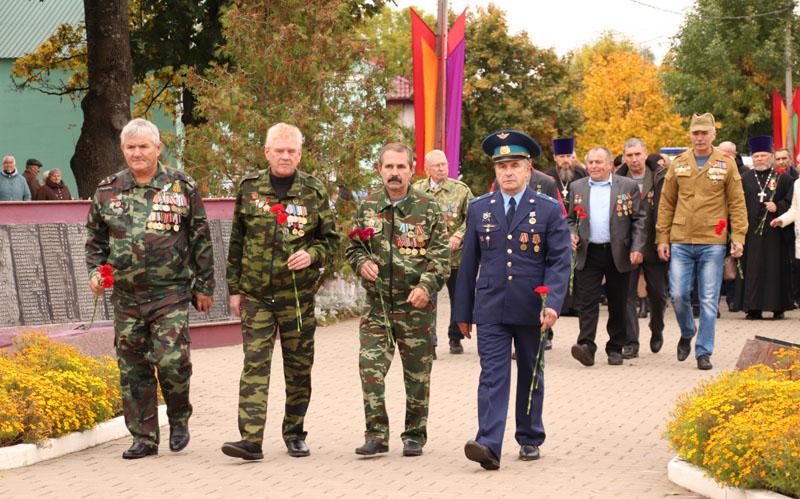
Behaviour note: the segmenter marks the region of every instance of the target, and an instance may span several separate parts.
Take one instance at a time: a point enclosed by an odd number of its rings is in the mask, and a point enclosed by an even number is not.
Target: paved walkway
[[[100,497],[459,497],[635,497],[696,496],[666,480],[666,465],[672,455],[661,435],[676,395],[734,365],[745,340],[759,333],[797,342],[800,338],[800,312],[789,313],[784,321],[745,322],[742,314],[724,314],[718,326],[714,372],[700,372],[691,359],[678,364],[674,351],[678,334],[672,310],[667,311],[666,345],[659,355],[646,350],[640,357],[618,368],[607,365],[602,355],[595,366],[587,369],[571,358],[569,349],[577,335],[577,318],[563,318],[557,326],[556,347],[548,354],[544,421],[548,435],[539,462],[517,461],[512,414],[507,430],[501,471],[487,472],[463,457],[463,444],[475,435],[478,361],[474,339],[466,342],[466,354],[454,357],[441,347],[433,372],[428,444],[421,458],[402,458],[400,435],[403,418],[403,388],[398,356],[388,379],[388,403],[393,431],[389,454],[373,459],[358,458],[352,451],[363,442],[363,414],[357,366],[357,322],[352,320],[318,330],[311,406],[306,422],[312,456],[300,459],[288,457],[279,433],[284,397],[280,354],[276,354],[263,461],[248,463],[223,456],[219,449],[223,441],[239,439],[236,424],[238,379],[242,356],[240,346],[194,351],[192,441],[186,451],[173,455],[163,441],[159,457],[126,462],[119,457],[131,442],[123,439],[27,468],[0,472],[0,498]],[[444,322],[440,314],[439,330],[444,332]]]

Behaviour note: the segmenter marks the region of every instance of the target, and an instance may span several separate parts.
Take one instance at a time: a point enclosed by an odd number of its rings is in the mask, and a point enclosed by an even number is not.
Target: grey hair
[[[2,161],[5,162],[5,161],[10,159],[14,164],[16,164],[16,160],[14,156],[10,155],[7,155],[3,157]]]
[[[379,151],[379,160],[378,164],[379,166],[383,165],[384,156],[387,151],[398,152],[405,152],[407,156],[408,160],[408,165],[413,168],[414,161],[413,152],[409,147],[402,143],[394,142],[396,143],[389,143],[383,146]]]
[[[627,149],[631,147],[640,146],[646,151],[648,150],[645,143],[641,138],[633,137],[626,140],[623,146],[623,153]]]
[[[284,123],[277,123],[268,129],[265,139],[265,148],[269,148],[277,138],[295,140],[298,146],[302,147],[304,140],[302,133],[298,127]]]
[[[61,172],[62,171],[58,168],[54,168],[49,170],[44,174],[45,179],[46,178],[49,178],[52,174],[57,172],[60,176]]]
[[[146,119],[136,118],[127,123],[122,130],[120,136],[121,143],[124,144],[126,138],[141,137],[149,134],[154,145],[157,146],[161,143],[159,130],[156,125]]]
[[[445,162],[447,159],[445,152],[441,150],[437,149],[432,149],[432,150],[426,153],[424,157],[425,164],[427,165],[429,161],[432,161],[433,156],[438,156],[440,155],[445,158]]]
[[[591,153],[599,151],[603,152],[606,156],[606,161],[609,163],[613,162],[613,157],[611,152],[608,148],[600,146],[596,146],[589,149],[584,157],[584,161],[588,164],[588,157]]]

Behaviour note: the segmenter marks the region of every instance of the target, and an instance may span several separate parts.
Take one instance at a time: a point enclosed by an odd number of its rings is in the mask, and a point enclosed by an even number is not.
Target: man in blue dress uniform
[[[455,319],[462,333],[469,338],[472,323],[476,324],[481,370],[478,394],[479,429],[476,438],[467,442],[465,452],[467,458],[477,462],[485,469],[498,469],[500,458],[511,384],[511,344],[513,340],[517,354],[516,439],[520,446],[520,460],[539,459],[539,447],[545,438],[542,420],[543,392],[543,377],[540,377],[528,411],[529,392],[540,342],[540,329],[552,327],[556,321],[566,294],[570,271],[570,235],[560,202],[546,195],[536,192],[527,187],[531,155],[540,155],[541,149],[534,139],[521,132],[505,130],[491,134],[482,144],[483,150],[492,158],[500,189],[475,199],[469,207],[455,302]],[[534,289],[541,285],[549,287],[545,308]]]

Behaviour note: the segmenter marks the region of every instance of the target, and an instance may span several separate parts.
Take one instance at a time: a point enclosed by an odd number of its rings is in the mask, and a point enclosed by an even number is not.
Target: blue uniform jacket
[[[538,325],[542,302],[533,289],[541,285],[549,287],[546,306],[560,312],[568,286],[571,262],[571,247],[569,230],[559,202],[543,194],[536,193],[527,186],[510,227],[507,226],[502,195],[499,190],[475,199],[468,208],[467,223],[455,299],[455,321],[478,324]]]

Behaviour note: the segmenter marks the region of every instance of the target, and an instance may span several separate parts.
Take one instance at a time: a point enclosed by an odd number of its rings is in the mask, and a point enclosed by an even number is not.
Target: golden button
[[[507,249],[507,253],[510,254],[512,253],[512,249],[508,248],[510,249]]]
[[[508,281],[512,281],[513,280],[513,276],[509,275],[508,277]]]

